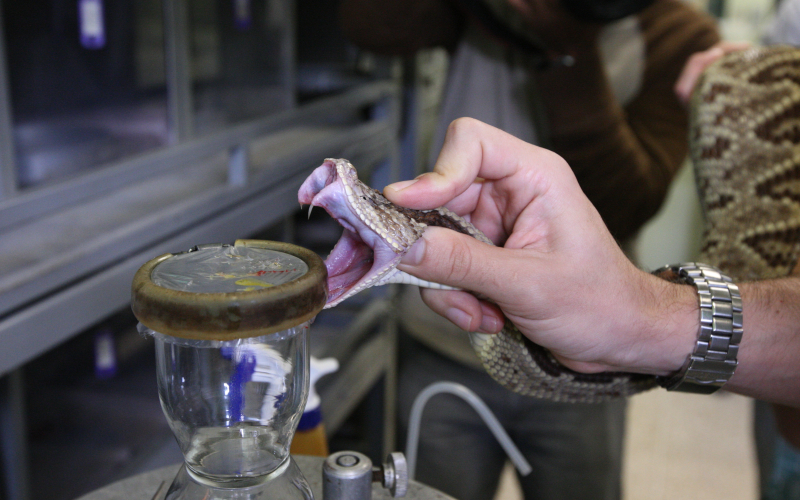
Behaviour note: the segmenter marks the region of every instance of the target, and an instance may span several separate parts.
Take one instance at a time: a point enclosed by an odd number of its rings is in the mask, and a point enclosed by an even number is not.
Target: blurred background
[[[324,157],[347,157],[376,188],[394,179],[410,178],[425,168],[449,60],[444,50],[425,50],[405,60],[375,56],[345,41],[337,24],[337,0],[51,0],[22,2],[0,1],[0,420],[3,457],[1,499],[69,500],[128,476],[182,460],[161,411],[156,390],[152,340],[137,333],[128,302],[132,274],[147,259],[207,242],[227,242],[246,237],[292,241],[326,254],[341,230],[321,212],[308,218],[297,210],[296,189]],[[625,498],[757,498],[758,480],[752,401],[725,393],[708,399],[660,392],[634,397],[629,407],[625,465]],[[394,424],[397,334],[390,290],[374,290],[320,315],[312,330],[312,355],[339,358],[342,368],[319,383],[330,450],[356,449],[377,460],[398,446]],[[702,222],[689,165],[682,169],[661,212],[641,234],[635,245],[642,265],[649,267],[690,259],[697,252]],[[725,39],[758,41],[775,7],[773,0],[712,0],[691,2],[716,17]],[[722,449],[704,449],[695,444],[714,432],[738,437]],[[520,498],[510,472],[497,497]]]

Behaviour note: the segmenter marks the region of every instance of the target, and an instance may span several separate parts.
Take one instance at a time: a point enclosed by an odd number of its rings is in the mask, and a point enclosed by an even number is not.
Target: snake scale
[[[731,53],[708,68],[697,85],[691,103],[690,150],[695,169],[696,182],[706,222],[700,261],[714,265],[738,282],[787,276],[794,269],[800,250],[800,49],[787,46],[770,46]]]
[[[706,69],[693,96],[689,137],[701,203],[706,219],[701,261],[717,266],[739,281],[787,275],[797,262],[800,234],[800,51],[781,46],[731,53]],[[327,259],[330,293],[327,308],[364,289],[388,283],[413,283],[436,288],[442,285],[422,282],[396,269],[401,258],[429,225],[443,226],[472,236],[491,245],[490,241],[470,223],[445,208],[422,211],[395,206],[378,192],[359,181],[355,168],[345,159],[328,159],[303,183],[298,195],[300,203],[322,207],[344,227],[343,235]],[[631,395],[657,386],[655,377],[623,372],[583,374],[564,367],[546,350],[524,337],[509,320],[498,335],[470,333],[470,339],[487,372],[505,387],[520,394],[568,402],[597,402]]]

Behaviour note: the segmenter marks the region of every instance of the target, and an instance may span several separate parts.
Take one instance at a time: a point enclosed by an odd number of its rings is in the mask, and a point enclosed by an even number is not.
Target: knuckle
[[[454,137],[465,134],[470,134],[482,125],[481,122],[473,118],[467,117],[462,117],[454,120],[448,125],[448,135],[452,135]]]
[[[449,257],[449,265],[442,268],[447,269],[445,279],[450,282],[460,283],[472,275],[473,271],[473,255],[470,246],[459,238],[454,241],[451,253]]]

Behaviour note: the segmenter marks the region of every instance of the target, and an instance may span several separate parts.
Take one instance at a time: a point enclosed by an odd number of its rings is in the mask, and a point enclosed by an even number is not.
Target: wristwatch
[[[691,262],[665,266],[652,273],[668,279],[670,274],[674,277],[673,281],[692,285],[697,289],[700,312],[700,329],[694,349],[678,372],[669,376],[658,377],[659,384],[667,390],[707,394],[715,392],[731,378],[736,368],[738,351],[743,332],[742,313],[742,301],[738,286],[716,268],[702,263]]]

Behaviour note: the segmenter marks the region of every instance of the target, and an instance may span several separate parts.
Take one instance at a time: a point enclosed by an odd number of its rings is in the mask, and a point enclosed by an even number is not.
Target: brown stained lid
[[[323,262],[314,252],[288,243],[254,240],[238,240],[232,245],[204,245],[179,254],[164,254],[144,264],[135,274],[132,285],[132,309],[138,320],[148,328],[170,336],[206,340],[229,340],[270,334],[296,326],[313,318],[325,305],[327,298],[327,271]]]

